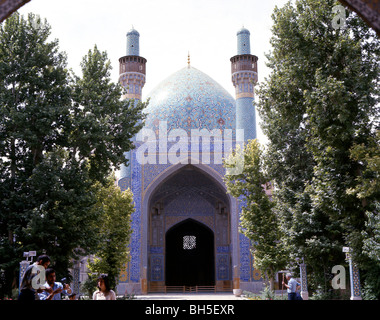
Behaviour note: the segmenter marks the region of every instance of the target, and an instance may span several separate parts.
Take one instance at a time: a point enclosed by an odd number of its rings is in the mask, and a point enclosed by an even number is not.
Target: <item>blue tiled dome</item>
[[[159,84],[148,96],[150,99],[146,112],[148,115],[146,121],[146,127],[157,131],[160,121],[167,121],[167,125],[168,131],[178,128],[185,129],[188,133],[192,129],[201,129],[205,128],[209,130],[218,129],[235,129],[235,116],[236,108],[234,99],[228,92],[209,76],[198,70],[190,66],[182,69],[173,74]]]

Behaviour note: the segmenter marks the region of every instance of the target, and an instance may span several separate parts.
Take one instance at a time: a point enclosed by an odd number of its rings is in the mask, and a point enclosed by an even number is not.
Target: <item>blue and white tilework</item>
[[[255,108],[253,104],[253,98],[247,98],[241,98],[237,99],[236,104],[236,125],[237,129],[244,129],[244,140],[247,141],[251,139],[256,139],[256,121]]]
[[[217,129],[222,132],[228,129],[234,132],[231,136],[229,145],[235,145],[234,136],[236,128],[244,128],[245,140],[256,138],[256,122],[253,102],[253,98],[240,98],[236,101],[231,95],[214,80],[204,73],[189,65],[173,74],[160,83],[147,97],[150,101],[146,110],[147,116],[145,127],[153,130],[158,138],[160,124],[165,120],[167,133],[176,128],[186,130],[190,138],[192,129],[206,129],[210,131]],[[143,234],[142,230],[149,230],[149,226],[143,225],[150,223],[147,217],[150,213],[146,211],[147,201],[153,201],[144,196],[149,191],[152,198],[162,185],[157,184],[163,173],[171,170],[173,165],[169,162],[160,164],[160,153],[159,144],[155,146],[157,163],[148,163],[142,164],[137,161],[136,154],[138,149],[144,142],[134,140],[136,148],[126,155],[130,160],[130,166],[122,168],[118,184],[123,191],[130,186],[134,196],[135,210],[131,218],[133,231],[131,236],[130,247],[131,260],[126,267],[120,282],[141,282],[143,271],[143,263],[148,265],[148,281],[165,281],[165,246],[163,241],[151,242],[146,240],[151,235]],[[235,242],[220,240],[220,228],[221,218],[217,216],[215,203],[208,201],[190,188],[164,205],[164,212],[156,222],[162,222],[162,236],[173,226],[183,220],[191,218],[210,228],[215,233],[215,280],[225,281],[232,280],[232,267],[231,260],[235,249],[238,253],[235,263],[240,265],[240,281],[258,281],[261,277],[252,266],[252,259],[250,251],[250,241],[242,233],[235,237]],[[199,142],[199,163],[206,166],[202,161],[202,156],[209,151],[211,160],[206,167],[222,179],[225,172],[223,165],[212,161],[216,154],[222,154],[223,158],[229,151],[214,141],[206,151]],[[139,33],[133,29],[127,33],[127,55],[134,55],[139,56]],[[238,54],[250,54],[249,31],[244,28],[238,32]],[[228,214],[236,216],[241,210],[241,202],[238,208]],[[247,87],[242,87],[243,92],[251,92],[253,88]],[[224,188],[224,195],[219,198],[228,204]],[[200,181],[198,188],[206,188],[205,184]],[[168,142],[166,147],[169,151],[173,143]],[[151,185],[157,185],[153,193]],[[144,263],[143,254],[148,256]],[[190,143],[188,151],[192,151]]]
[[[237,54],[240,55],[245,54],[249,54],[251,53],[250,48],[250,33],[248,29],[242,28],[237,33]]]
[[[130,278],[132,282],[140,282],[140,269],[141,243],[141,217],[142,219],[141,210],[142,195],[141,180],[141,166],[137,164],[136,160],[137,159],[133,158],[132,172],[131,187],[134,197],[135,210],[131,217],[133,231],[131,236],[130,247],[131,260],[130,265]]]
[[[131,55],[135,56],[139,56],[139,36],[140,36],[137,30],[133,29],[131,29],[127,34],[127,50],[126,54],[127,56]]]
[[[229,260],[229,255],[227,254],[217,254],[216,262],[217,268],[217,280],[223,281],[224,280],[230,280],[230,274],[229,265],[230,267]]]
[[[191,129],[207,129],[211,131],[215,129],[235,129],[235,101],[231,95],[215,81],[207,75],[193,67],[185,67],[172,75],[162,82],[148,95],[150,101],[146,111],[148,115],[146,122],[146,127],[154,130],[158,130],[160,121],[167,121],[167,127],[168,131],[175,129],[183,129],[189,133]]]
[[[164,281],[164,255],[151,255],[151,272],[150,277],[151,281]]]

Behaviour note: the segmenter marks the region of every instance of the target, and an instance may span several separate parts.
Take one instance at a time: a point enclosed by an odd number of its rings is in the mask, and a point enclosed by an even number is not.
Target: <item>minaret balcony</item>
[[[231,63],[231,72],[232,74],[236,72],[243,71],[252,71],[257,72],[257,60],[258,60],[257,56],[252,55],[248,54],[243,54],[245,55],[237,55],[233,57],[230,59]]]
[[[124,56],[119,59],[119,74],[122,74],[128,72],[134,72],[141,73],[145,75],[146,73],[146,64],[147,60],[145,58],[137,56]]]

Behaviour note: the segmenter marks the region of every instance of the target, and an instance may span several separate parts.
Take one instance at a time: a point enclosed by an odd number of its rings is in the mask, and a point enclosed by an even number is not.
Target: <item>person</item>
[[[47,255],[40,255],[37,259],[37,261],[31,265],[25,270],[21,283],[20,288],[20,292],[18,300],[23,301],[29,301],[38,300],[38,293],[40,293],[44,290],[50,290],[47,288],[43,289],[41,286],[37,289],[33,288],[32,281],[37,276],[39,272],[34,272],[36,265],[43,266],[45,270],[47,269],[50,264],[50,257]]]
[[[109,280],[107,275],[103,274],[98,277],[97,286],[98,286],[98,290],[94,292],[93,296],[93,300],[116,300],[116,295],[114,291],[110,289]]]
[[[69,300],[76,300],[76,293],[73,293],[69,295]]]
[[[299,291],[300,287],[298,286],[297,285],[296,296],[295,300],[303,300],[303,298],[302,298],[300,290]]]
[[[283,281],[282,283],[286,288],[287,286],[288,300],[296,300],[296,295],[297,287],[300,286],[300,283],[299,283],[294,279],[290,273],[286,273],[286,278],[288,282],[287,284]]]
[[[50,268],[46,270],[47,287],[51,287],[51,290],[47,291],[46,290],[38,294],[40,300],[61,300],[61,294],[62,292],[67,295],[72,293],[72,291],[68,284],[63,284],[59,282],[56,282],[56,273],[54,269]]]

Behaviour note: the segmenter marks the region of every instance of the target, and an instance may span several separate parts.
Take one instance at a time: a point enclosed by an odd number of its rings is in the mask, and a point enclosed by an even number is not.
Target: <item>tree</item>
[[[380,129],[369,138],[368,144],[354,144],[350,150],[351,158],[360,164],[360,175],[357,175],[356,180],[358,183],[355,187],[347,190],[348,194],[354,195],[361,200],[362,204],[366,211],[365,214],[367,218],[364,230],[362,230],[361,235],[363,238],[363,252],[369,259],[366,263],[366,275],[367,279],[364,292],[367,299],[376,299],[380,291],[380,281],[378,275],[380,271],[380,266],[378,262],[380,259],[380,200],[380,144]]]
[[[241,232],[253,243],[252,254],[254,257],[254,266],[269,277],[271,290],[274,290],[274,280],[275,274],[285,263],[283,245],[279,242],[282,237],[279,227],[279,221],[273,209],[275,205],[266,193],[265,190],[269,181],[268,175],[265,171],[263,152],[257,140],[251,140],[245,145],[242,153],[237,149],[225,162],[226,169],[230,168],[232,163],[236,163],[235,156],[240,156],[244,157],[244,166],[241,173],[235,175],[227,173],[224,178],[227,188],[227,192],[238,199],[242,204],[240,219]]]
[[[32,14],[25,19],[16,13],[0,26],[0,140],[1,176],[0,217],[1,257],[0,263],[7,274],[8,278],[15,278],[19,260],[22,256],[22,251],[27,251],[31,246],[33,250],[42,249],[24,241],[24,229],[30,219],[34,209],[39,207],[42,203],[37,204],[27,186],[34,169],[42,162],[44,153],[53,151],[55,146],[64,143],[63,124],[68,118],[70,103],[70,91],[65,55],[59,52],[57,40],[48,42],[50,27],[47,22]]]
[[[271,74],[260,86],[258,110],[263,121],[262,127],[269,140],[267,156],[270,176],[276,184],[276,211],[281,219],[285,236],[284,242],[288,247],[293,258],[303,256],[308,265],[311,287],[324,286],[328,289],[329,276],[332,265],[345,263],[341,246],[351,246],[356,253],[355,259],[365,268],[362,252],[363,241],[362,234],[367,218],[361,200],[346,191],[357,187],[357,178],[363,169],[358,161],[351,158],[350,150],[354,145],[364,143],[367,147],[379,113],[379,41],[375,33],[355,14],[347,10],[346,27],[335,29],[332,24],[336,14],[332,7],[341,4],[335,1],[321,1],[299,0],[293,4],[289,2],[281,9],[275,8],[273,15],[274,24],[271,42],[273,49],[267,56]]]
[[[100,52],[95,44],[94,50],[90,50],[81,63],[82,71],[82,78],[74,75],[73,94],[73,102],[69,133],[69,144],[71,148],[71,156],[89,163],[91,179],[102,181],[111,174],[111,169],[118,169],[121,164],[129,165],[123,153],[134,148],[131,139],[143,128],[145,116],[143,112],[147,104],[140,101],[136,103],[131,100],[121,100],[124,88],[118,83],[113,83],[110,78],[111,65],[106,52]]]
[[[314,176],[311,182],[309,191],[312,199],[312,212],[322,212],[341,229],[342,239],[341,246],[348,245],[352,250],[354,259],[361,267],[364,281],[366,281],[366,274],[372,270],[368,268],[368,257],[363,254],[363,235],[368,219],[363,201],[347,191],[357,187],[358,182],[357,178],[368,166],[363,166],[351,156],[351,148],[358,144],[370,145],[379,113],[379,106],[380,62],[378,58],[380,53],[380,45],[377,35],[355,14],[351,13],[347,19],[347,30],[338,30],[332,37],[320,36],[320,42],[328,48],[332,49],[327,61],[327,68],[318,68],[314,74],[315,83],[313,89],[305,93],[305,103],[310,133],[307,143],[315,161]],[[369,206],[373,205],[373,199],[366,198]]]
[[[353,188],[348,189],[346,193],[356,195],[357,198],[362,199],[362,204],[365,208],[372,203],[379,201],[380,195],[380,129],[370,135],[366,145],[363,143],[360,144],[356,143],[350,148],[350,157],[360,165],[360,175],[356,176],[357,185]],[[370,202],[366,200],[370,198]]]
[[[134,211],[133,195],[130,189],[121,192],[120,188],[116,185],[114,177],[110,177],[105,186],[98,185],[99,189],[97,193],[97,202],[93,210],[101,212],[100,230],[97,235],[102,240],[101,245],[95,253],[95,259],[89,263],[89,268],[91,272],[99,274],[104,273],[108,274],[111,287],[115,288],[118,282],[118,277],[122,268],[129,260],[129,251],[128,247],[131,233],[130,222],[131,215]]]
[[[49,41],[50,25],[32,13],[25,18],[16,13],[6,20],[0,28],[0,204],[0,269],[4,269],[8,279],[16,279],[18,266],[23,251],[35,250],[39,253],[45,252],[51,256],[58,277],[68,276],[68,269],[72,260],[92,252],[98,247],[100,240],[97,236],[101,211],[96,210],[98,184],[106,183],[108,175],[126,161],[123,154],[133,148],[130,139],[143,125],[145,103],[134,103],[122,100],[122,87],[110,80],[111,65],[105,52],[100,52],[96,47],[85,56],[82,65],[83,77],[71,75],[67,69],[66,54],[59,52],[58,40]],[[7,292],[18,283],[14,280],[7,283]]]

